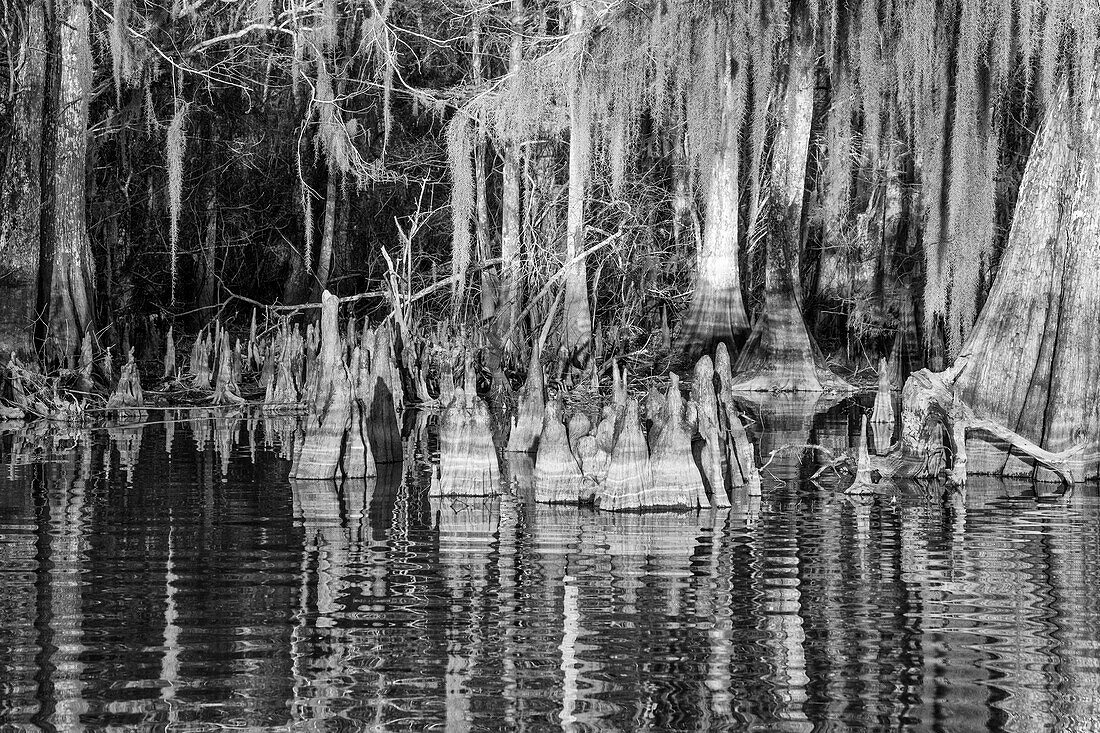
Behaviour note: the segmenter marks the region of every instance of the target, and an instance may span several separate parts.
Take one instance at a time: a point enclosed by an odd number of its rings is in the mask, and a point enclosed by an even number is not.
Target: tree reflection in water
[[[425,420],[412,420],[405,461],[364,482],[287,482],[294,420],[221,412],[181,412],[169,430],[162,419],[90,433],[38,426],[0,436],[0,678],[0,722],[60,727],[218,724],[326,729],[337,723],[384,729],[708,730],[756,726],[791,731],[820,726],[951,730],[1079,728],[1096,719],[1100,617],[1096,595],[1100,509],[1095,488],[1077,487],[1065,497],[1033,483],[975,478],[964,493],[940,495],[899,486],[893,496],[854,499],[806,480],[828,459],[822,448],[803,447],[778,453],[764,474],[764,496],[720,511],[623,514],[533,503],[529,456],[508,456],[501,495],[488,499],[427,499],[431,460]],[[784,445],[821,446],[834,453],[857,444],[860,407],[845,405],[747,405],[763,456]]]

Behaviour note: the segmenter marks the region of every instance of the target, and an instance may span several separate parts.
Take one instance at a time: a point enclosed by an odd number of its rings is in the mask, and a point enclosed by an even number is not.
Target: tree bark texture
[[[799,281],[802,213],[812,118],[815,78],[815,50],[808,9],[802,0],[796,0],[791,11],[789,60],[777,114],[777,127],[771,153],[764,308],[759,316],[735,366],[735,389],[750,391],[820,391],[826,389],[849,389],[848,385],[829,371],[805,323],[802,313]]]
[[[584,260],[573,262],[584,248],[585,222],[584,200],[590,155],[590,109],[583,87],[583,75],[577,74],[569,106],[570,134],[566,252],[565,257],[568,270],[565,279],[563,346],[570,360],[579,367],[587,362],[591,348],[592,324],[587,288],[586,267]],[[573,32],[579,35],[585,28],[585,4],[580,0],[572,0]]]
[[[516,344],[521,342],[522,334],[513,333],[522,305],[521,228],[521,197],[520,152],[518,141],[507,141],[504,148],[502,179],[501,272],[500,303],[496,315],[499,333],[503,336],[512,335],[502,345],[506,354],[515,354]],[[511,7],[515,27],[512,32],[509,71],[517,74],[522,58],[522,20],[524,9],[523,0],[512,0]]]
[[[54,343],[59,357],[70,360],[79,351],[83,334],[92,327],[94,266],[90,251],[85,212],[85,169],[87,146],[87,126],[93,67],[89,33],[89,11],[83,0],[60,0],[55,7],[56,19],[55,28],[58,66],[55,127],[50,142],[51,198],[48,246],[51,250],[48,299],[48,337]]]
[[[5,360],[14,351],[23,359],[33,358],[33,326],[36,314],[40,241],[41,173],[42,138],[46,88],[47,46],[45,5],[43,0],[31,0],[26,7],[25,23],[19,45],[19,69],[6,168],[0,176],[0,357]]]
[[[739,192],[738,179],[740,118],[732,76],[739,70],[727,69],[722,98],[722,129],[712,164],[703,239],[698,253],[696,283],[691,304],[680,334],[681,347],[691,356],[712,352],[717,343],[726,342],[732,354],[737,352],[737,347],[750,329],[742,297],[738,256]]]
[[[1072,471],[1078,480],[1098,475],[1097,450],[1100,446],[1100,279],[1100,81],[1093,73],[1072,102],[1065,87],[1056,95],[1029,158],[1020,188],[1006,250],[994,286],[956,366],[955,395],[981,418],[992,420],[1055,453],[1085,442],[1086,448]],[[1006,449],[1006,443],[971,435],[968,472],[1031,476],[1035,464]]]

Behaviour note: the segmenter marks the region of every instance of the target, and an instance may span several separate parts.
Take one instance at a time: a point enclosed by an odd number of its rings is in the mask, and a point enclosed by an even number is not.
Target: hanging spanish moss
[[[167,130],[166,143],[166,152],[168,175],[168,182],[170,265],[171,302],[174,304],[176,293],[179,226],[183,185],[183,161],[187,142],[185,128],[189,103],[176,99],[174,113]]]

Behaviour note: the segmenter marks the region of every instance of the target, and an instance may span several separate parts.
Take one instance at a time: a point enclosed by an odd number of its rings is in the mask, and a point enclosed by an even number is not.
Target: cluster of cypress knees
[[[534,454],[534,499],[546,503],[591,503],[604,511],[670,508],[728,507],[736,492],[753,497],[761,492],[760,471],[735,396],[730,356],[724,344],[719,344],[713,358],[704,354],[694,366],[689,399],[685,400],[677,374],[671,374],[664,394],[652,387],[642,401],[628,393],[626,376],[613,363],[611,396],[605,405],[594,404],[600,385],[584,391],[585,400],[547,388],[538,347],[532,351],[525,383],[515,396],[501,370],[496,369],[488,403],[478,394],[472,349],[454,348],[435,364],[438,398],[428,395],[425,354],[402,360],[417,401],[433,401],[439,406],[439,456],[429,490],[432,495],[492,496],[500,491],[499,451]],[[285,321],[258,339],[254,323],[247,345],[231,344],[228,333],[217,326],[201,331],[192,348],[185,378],[195,388],[211,390],[214,405],[245,404],[239,387],[243,370],[258,371],[265,415],[301,416],[281,439],[295,479],[363,478],[376,475],[378,465],[402,461],[401,420],[405,396],[391,327],[357,329],[352,318],[342,334],[338,320],[339,298],[323,293],[320,320],[303,331]],[[106,407],[119,415],[140,419],[145,407],[137,366],[131,352]],[[894,417],[887,370],[883,364],[872,422],[893,425]],[[169,331],[164,361],[165,378],[178,377],[174,339]],[[869,482],[866,449],[861,449],[856,483]],[[580,405],[566,416],[566,403]]]

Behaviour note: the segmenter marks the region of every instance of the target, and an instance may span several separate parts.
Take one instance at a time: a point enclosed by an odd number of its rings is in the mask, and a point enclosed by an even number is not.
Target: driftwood
[[[1054,473],[1062,481],[1069,484],[1082,481],[1086,462],[1096,457],[1083,455],[1087,444],[1082,443],[1058,453],[1046,450],[1009,428],[994,421],[977,416],[972,409],[958,398],[952,388],[952,382],[960,367],[959,361],[952,370],[936,373],[923,369],[911,375],[903,390],[902,433],[901,458],[916,461],[921,470],[931,470],[927,457],[943,447],[935,443],[933,426],[939,422],[950,434],[955,456],[949,479],[959,485],[965,484],[967,477],[966,436],[973,431],[981,431],[993,436]],[[893,453],[875,464],[894,470],[899,456]]]

